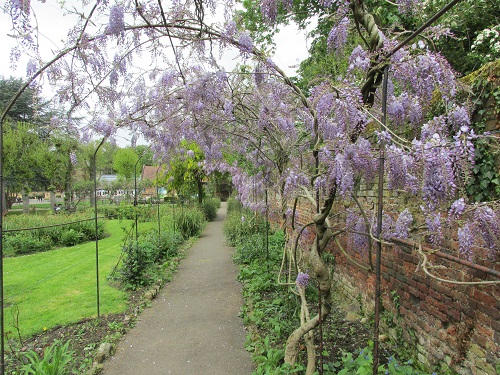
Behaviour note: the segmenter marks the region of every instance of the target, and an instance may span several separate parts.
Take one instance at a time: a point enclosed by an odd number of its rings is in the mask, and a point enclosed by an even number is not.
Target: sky
[[[37,0],[32,0],[31,4],[35,17],[32,24],[38,24],[40,52],[43,61],[49,61],[64,44],[63,41],[69,29],[73,24],[76,16],[71,14],[64,15],[58,4],[58,0],[47,0],[44,4]],[[307,50],[309,46],[303,32],[298,31],[295,25],[281,27],[281,32],[275,37],[276,47],[276,53],[271,59],[290,76],[296,75],[296,68],[299,62],[307,58]],[[4,13],[2,1],[0,13],[0,39],[1,43],[0,54],[0,76],[9,77],[26,78],[26,65],[29,60],[28,56],[22,56],[15,70],[11,69],[10,55],[11,49],[16,43],[14,38],[10,37],[11,31],[11,21],[9,16]],[[52,94],[52,89],[45,83],[42,96],[49,99]],[[74,4],[76,9],[82,0],[66,0],[65,5],[69,8]],[[236,60],[229,56],[224,59],[230,64]],[[131,137],[123,134],[124,138]],[[238,56],[235,51],[234,56]]]

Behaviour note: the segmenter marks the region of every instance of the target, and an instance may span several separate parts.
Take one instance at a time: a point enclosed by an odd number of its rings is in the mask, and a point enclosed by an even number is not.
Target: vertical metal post
[[[268,198],[268,190],[266,186],[265,193],[265,207],[266,227],[266,240],[265,244],[266,254],[266,258],[268,266],[269,266],[269,217]]]
[[[159,167],[158,167],[155,174],[156,174],[156,182],[157,202],[157,213],[158,233],[158,242],[160,246],[161,240],[160,241],[161,234],[161,228],[160,209],[160,203],[159,188],[158,177]]]
[[[107,137],[104,137],[99,144],[95,151],[93,156],[94,188],[94,210],[95,232],[95,247],[96,269],[96,288],[97,310],[97,316],[100,317],[100,296],[99,273],[99,247],[98,240],[99,242],[98,227],[98,216],[97,193],[97,171],[96,156],[98,151],[103,144]]]
[[[142,156],[142,155],[140,156],[136,162],[134,166],[134,200],[133,204],[135,213],[135,238],[137,244],[138,238],[138,220],[137,207],[138,203],[137,198],[137,165]]]
[[[173,220],[173,233],[176,233],[176,222],[175,211],[176,203],[174,197],[172,200],[172,204]]]
[[[379,155],[378,188],[377,228],[376,231],[376,238],[378,239],[376,247],[375,282],[375,298],[374,335],[373,339],[374,343],[373,354],[373,375],[377,375],[378,371],[379,357],[379,328],[381,304],[381,257],[382,245],[381,240],[383,213],[383,194],[385,151],[385,145],[381,141]],[[387,118],[387,88],[389,67],[387,64],[384,69],[382,100],[382,124],[385,125]]]
[[[0,121],[0,323],[1,327],[0,350],[0,374],[4,375],[5,365],[4,359],[5,357],[4,334],[4,280],[3,257],[3,218],[4,214],[3,210],[5,197],[4,187],[3,164],[3,128],[4,120]]]
[[[145,150],[144,151],[137,160],[134,166],[134,198],[135,218],[135,233],[136,243],[138,240],[138,224],[137,205],[138,205],[137,198],[137,166],[139,162],[149,149],[149,148]]]

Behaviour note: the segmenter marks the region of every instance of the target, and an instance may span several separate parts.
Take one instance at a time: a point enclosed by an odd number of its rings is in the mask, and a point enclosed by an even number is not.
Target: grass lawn
[[[97,317],[95,241],[72,247],[58,249],[42,253],[4,259],[5,332],[10,332],[17,336],[16,324],[18,325],[21,335],[25,337],[59,325],[77,321],[87,317]],[[111,286],[107,279],[119,260],[124,234],[122,227],[130,225],[130,221],[107,220],[105,229],[111,236],[99,241],[100,315],[123,312],[126,308],[127,294]],[[154,225],[146,222],[143,227]]]

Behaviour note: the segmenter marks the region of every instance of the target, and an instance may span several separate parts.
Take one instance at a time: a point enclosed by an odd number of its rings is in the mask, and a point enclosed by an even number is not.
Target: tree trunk
[[[29,208],[30,210],[29,203],[29,195],[26,191],[24,187],[21,192],[23,204],[23,213],[29,213]]]
[[[318,314],[313,318],[306,321],[291,334],[287,340],[285,352],[285,362],[292,365],[296,362],[299,351],[299,343],[302,337],[307,334],[319,325],[319,323],[325,321],[331,310],[332,303],[330,274],[326,265],[320,254],[321,250],[325,247],[333,235],[328,224],[328,216],[333,204],[337,190],[332,189],[324,205],[321,209],[321,212],[315,215],[314,220],[316,231],[316,237],[311,247],[309,254],[304,253],[305,259],[305,263],[310,265],[318,283],[321,301],[320,310]],[[309,364],[307,370],[311,371]],[[312,372],[307,372],[307,375],[312,374]]]

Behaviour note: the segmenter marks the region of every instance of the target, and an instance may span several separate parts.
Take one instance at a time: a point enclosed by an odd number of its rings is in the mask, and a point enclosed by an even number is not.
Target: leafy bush
[[[284,349],[276,348],[271,345],[269,336],[266,336],[261,345],[255,349],[255,354],[252,356],[257,365],[257,369],[252,373],[256,375],[267,375],[265,374],[281,375],[298,373],[302,373],[305,369],[302,365],[293,366],[283,363],[284,355]]]
[[[50,238],[38,238],[29,232],[18,232],[15,234],[10,234],[5,236],[4,251],[7,256],[22,255],[37,252],[47,251],[51,248],[53,244]]]
[[[248,264],[255,260],[262,259],[265,257],[264,248],[264,243],[265,239],[262,234],[258,233],[259,234],[253,234],[245,238],[245,240],[240,243],[238,247],[238,251],[234,258],[235,262],[239,264]]]
[[[144,222],[148,222],[156,219],[156,209],[148,205],[139,205],[134,207],[133,205],[124,205],[120,206],[112,205],[106,205],[104,206],[98,206],[98,212],[103,215],[107,217],[115,218],[125,220],[134,220],[136,215],[139,221]]]
[[[180,246],[183,242],[182,236],[178,233],[169,232],[165,233],[162,233],[160,240],[159,259],[167,259],[174,256],[178,255],[178,251]]]
[[[122,250],[125,254],[120,272],[123,280],[127,288],[134,290],[140,286],[147,285],[147,281],[144,275],[148,265],[152,263],[152,260],[148,258],[148,250],[143,248],[137,241],[130,241],[123,246]]]
[[[253,234],[260,233],[265,233],[266,225],[263,219],[258,217],[252,212],[248,210],[243,210],[241,211],[228,211],[228,215],[224,223],[223,231],[229,245],[234,247],[244,239],[246,239]]]
[[[68,373],[67,367],[71,362],[73,355],[73,351],[69,350],[69,341],[61,345],[61,341],[55,341],[51,346],[45,349],[43,357],[40,357],[35,351],[31,350],[21,354],[27,359],[28,363],[22,367],[23,374],[28,375],[63,375]]]
[[[205,221],[205,215],[197,206],[192,208],[184,208],[180,215],[176,216],[175,221],[176,227],[179,231],[184,239],[188,239],[189,237],[198,236],[202,231],[204,227]]]
[[[217,198],[205,198],[202,204],[202,209],[205,215],[206,220],[211,221],[215,218],[217,214],[217,210],[220,208],[221,204],[219,199]]]
[[[242,205],[239,201],[234,198],[229,198],[227,201],[227,212],[228,214],[232,213],[236,211],[240,212],[242,209]]]
[[[123,262],[120,271],[121,279],[124,283],[126,288],[134,290],[138,287],[150,285],[155,280],[159,270],[158,265],[162,262],[177,255],[179,248],[183,241],[181,235],[177,233],[167,232],[163,233],[159,239],[156,230],[152,230],[140,236],[138,241],[131,241],[125,244],[122,249],[124,253]]]
[[[58,246],[72,246],[87,241],[93,241],[95,238],[95,222],[89,219],[88,214],[59,215],[18,215],[6,218],[6,230],[13,230],[26,229],[21,231],[7,232],[4,234],[5,244],[5,254],[11,256],[27,254],[37,252],[46,251]],[[104,221],[99,220],[97,230],[99,239],[104,236]]]
[[[79,243],[83,242],[83,238],[84,236],[82,233],[78,232],[73,229],[69,229],[63,233],[61,239],[61,243],[65,246],[74,246]]]

